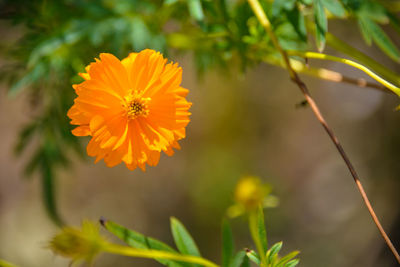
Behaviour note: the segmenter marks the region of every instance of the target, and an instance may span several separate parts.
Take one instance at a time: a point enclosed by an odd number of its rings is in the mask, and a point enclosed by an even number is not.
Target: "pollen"
[[[137,95],[137,93],[133,93],[135,94],[129,96],[125,98],[125,102],[123,106],[125,107],[127,116],[130,120],[135,119],[140,116],[144,116],[145,117],[147,116],[149,112],[148,103],[150,100],[150,98],[144,98]]]

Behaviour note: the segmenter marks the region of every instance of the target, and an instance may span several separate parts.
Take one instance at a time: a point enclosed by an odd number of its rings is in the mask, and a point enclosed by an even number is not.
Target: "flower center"
[[[127,117],[130,119],[135,119],[140,116],[144,116],[145,117],[148,115],[149,111],[148,105],[147,105],[150,100],[150,98],[144,98],[135,93],[126,97],[125,96],[125,101],[124,106],[126,110]]]

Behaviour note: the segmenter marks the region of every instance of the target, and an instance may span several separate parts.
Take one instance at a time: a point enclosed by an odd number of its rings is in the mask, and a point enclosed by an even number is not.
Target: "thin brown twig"
[[[288,55],[281,47],[277,38],[272,30],[270,23],[258,0],[248,0],[249,3],[259,21],[265,29],[274,45],[279,51],[283,58],[288,71],[293,82],[296,83],[299,88],[305,97],[315,115],[327,133],[339,152],[346,164],[350,172],[366,206],[374,222],[383,238],[400,265],[400,258],[399,254],[386,233],[383,228],[373,209],[356,171],[336,136],[323,117],[316,103],[311,96],[306,85],[299,77],[292,67]]]
[[[395,95],[395,93],[386,87],[380,84],[371,82],[368,81],[363,78],[354,78],[346,76],[338,72],[322,68],[318,69],[306,69],[299,71],[301,72],[308,75],[317,77],[318,78],[329,81],[334,82],[351,84],[362,88],[369,88],[378,90],[382,92],[389,93]],[[317,75],[316,73],[315,75],[314,71],[318,71]]]
[[[341,83],[345,83],[357,86],[357,87],[375,89],[379,91],[396,95],[393,91],[386,87],[378,83],[370,82],[363,78],[354,78],[343,75],[342,73],[324,68],[314,68],[299,62],[299,61],[291,59],[291,66],[296,72],[301,73],[321,79],[333,82]],[[284,68],[286,68],[285,64],[279,60],[263,57],[263,62]]]

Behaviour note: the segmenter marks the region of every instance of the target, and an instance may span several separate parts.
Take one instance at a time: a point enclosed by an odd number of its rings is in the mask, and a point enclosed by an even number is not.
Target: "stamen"
[[[127,97],[126,96],[124,105],[126,109],[127,113],[127,117],[130,119],[134,119],[140,116],[144,116],[145,117],[147,116],[149,112],[147,103],[150,101],[150,98],[143,98],[139,96],[138,96],[131,95]]]

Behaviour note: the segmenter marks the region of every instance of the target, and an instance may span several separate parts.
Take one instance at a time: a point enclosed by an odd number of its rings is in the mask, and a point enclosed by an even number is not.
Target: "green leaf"
[[[323,52],[325,45],[325,35],[327,31],[327,20],[325,12],[323,6],[321,2],[323,0],[314,0],[314,17],[316,25],[315,30],[316,28],[316,41],[319,52]]]
[[[58,213],[55,197],[54,188],[54,181],[55,177],[53,174],[52,165],[48,164],[47,160],[43,160],[42,162],[42,166],[41,170],[42,174],[42,193],[43,199],[46,209],[47,212],[54,223],[60,226],[64,224],[63,223]]]
[[[340,1],[336,0],[321,0],[324,7],[335,16],[343,18],[346,14],[346,12],[343,6]]]
[[[288,263],[292,258],[296,257],[299,253],[299,251],[293,251],[291,252],[280,259],[277,263],[276,267],[282,267],[286,265],[286,263]]]
[[[370,31],[363,21],[363,19],[358,19],[358,24],[363,37],[368,46],[370,46],[372,43],[372,36]]]
[[[171,219],[171,229],[174,240],[177,247],[179,251],[183,254],[197,256],[201,256],[196,244],[195,243],[193,239],[187,230],[181,222],[177,219],[173,217]]]
[[[301,0],[299,1],[305,5],[310,6],[313,2],[313,0]]]
[[[204,17],[204,14],[201,2],[201,0],[187,0],[187,1],[189,12],[192,18],[198,22],[199,22],[203,21]]]
[[[292,260],[285,265],[283,266],[286,267],[295,267],[299,262],[299,260],[297,259],[293,259],[295,260]]]
[[[244,263],[246,257],[247,259],[245,251],[241,251],[237,253],[233,258],[229,266],[230,267],[238,267],[242,266],[243,262]]]
[[[259,255],[253,250],[250,250],[246,251],[246,254],[248,258],[256,264],[259,265],[261,264],[261,261]]]
[[[244,258],[241,265],[239,266],[242,267],[250,267],[250,262],[248,257],[244,257]]]
[[[281,240],[280,242],[278,242],[271,247],[269,251],[270,251],[270,255],[272,256],[276,254],[278,254],[282,247],[283,243]]]
[[[299,37],[303,42],[306,42],[307,40],[307,32],[305,24],[305,18],[304,16],[299,9],[298,10],[297,8],[290,11],[287,11],[286,14],[291,25],[292,25]]]
[[[43,64],[37,63],[34,67],[15,83],[13,84],[9,90],[9,94],[10,96],[14,96],[18,94],[21,90],[32,85],[32,84],[36,82],[46,74],[46,70]]]
[[[144,235],[132,230],[126,228],[114,222],[106,220],[102,217],[99,222],[110,232],[122,240],[131,247],[143,249],[148,249],[178,253],[173,248],[162,242],[153,238],[144,236]],[[178,263],[171,260],[157,259],[159,263],[172,267],[178,267],[183,266]]]
[[[277,258],[278,254],[282,247],[283,242],[278,242],[271,247],[266,254],[267,265],[268,264],[274,263],[275,259]]]
[[[291,10],[294,8],[296,1],[297,0],[274,0],[272,7],[272,16],[275,17],[279,16],[282,12],[284,10]]]
[[[361,6],[357,11],[356,9],[357,16],[367,18],[379,23],[387,24],[389,21],[386,8],[376,1],[365,1],[365,0],[361,2]]]
[[[178,2],[178,0],[164,0],[163,5],[172,5]]]
[[[228,220],[223,220],[222,227],[222,247],[223,245],[222,254],[222,266],[224,267],[228,267],[231,261],[233,256],[234,244],[233,240],[232,231],[229,223]]]
[[[15,147],[15,152],[17,155],[21,155],[21,154],[27,146],[29,142],[30,142],[34,135],[34,134],[38,127],[38,123],[35,121],[33,122],[32,122],[23,128],[21,132],[19,134],[19,138],[18,142]]]
[[[359,17],[360,22],[363,26],[365,31],[370,35],[371,35],[375,43],[379,46],[382,51],[392,59],[397,62],[399,62],[400,60],[400,53],[396,46],[395,46],[383,30],[372,20],[366,17]]]

